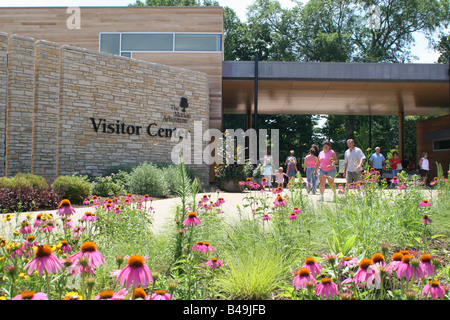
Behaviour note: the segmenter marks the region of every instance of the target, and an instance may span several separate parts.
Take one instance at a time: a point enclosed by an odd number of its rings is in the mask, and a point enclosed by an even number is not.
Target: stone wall
[[[7,100],[6,106],[0,92],[0,126],[5,123],[5,134],[0,129],[0,157],[4,158],[5,165],[0,164],[6,176],[12,176],[19,172],[29,172],[50,178],[74,173],[100,175],[112,167],[123,166],[136,166],[143,162],[172,163],[171,152],[187,132],[194,132],[194,122],[201,123],[202,133],[208,129],[209,115],[209,90],[206,75],[199,72],[156,64],[45,41],[13,35],[8,38],[3,33],[0,37],[0,83],[7,85]],[[209,175],[209,166],[199,163],[191,166],[207,183]],[[201,140],[191,147],[192,154],[205,148],[208,142]],[[179,101],[186,98],[189,106],[183,111]],[[6,49],[8,53],[7,76],[5,71]]]
[[[6,115],[6,97],[7,57],[7,48],[8,38],[6,33],[0,33],[0,176],[3,176],[5,173],[5,155]]]

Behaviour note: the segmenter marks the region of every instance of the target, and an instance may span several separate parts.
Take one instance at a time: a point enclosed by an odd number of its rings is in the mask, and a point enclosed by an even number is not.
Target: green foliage
[[[81,204],[91,193],[91,183],[87,181],[85,177],[81,176],[74,175],[70,176],[60,176],[54,181],[52,185],[52,189],[62,198],[70,200],[73,204]]]
[[[170,192],[169,182],[165,176],[163,170],[157,166],[151,163],[145,162],[136,167],[130,174],[129,179],[129,192],[135,194],[145,195],[146,194],[157,197],[167,196]]]
[[[114,176],[109,175],[104,177],[96,177],[91,189],[91,193],[98,196],[108,197],[121,195],[127,193],[123,185],[113,179]]]
[[[22,189],[24,188],[37,189],[35,190],[45,191],[49,188],[48,184],[44,178],[36,175],[19,173],[15,176],[11,178],[4,177],[0,177],[0,188]]]

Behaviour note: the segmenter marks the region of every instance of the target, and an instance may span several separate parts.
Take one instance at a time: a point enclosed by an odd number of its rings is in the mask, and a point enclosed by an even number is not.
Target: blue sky
[[[25,7],[48,6],[57,6],[59,7],[74,6],[125,6],[136,1],[132,0],[38,0],[0,0],[0,7]],[[416,34],[416,42],[412,53],[420,58],[413,63],[435,63],[440,55],[427,47],[428,43],[422,34]],[[221,6],[226,6],[230,7],[234,10],[241,20],[246,20],[246,8],[254,2],[254,0],[217,0]],[[296,5],[292,0],[278,0],[283,8],[290,8]]]

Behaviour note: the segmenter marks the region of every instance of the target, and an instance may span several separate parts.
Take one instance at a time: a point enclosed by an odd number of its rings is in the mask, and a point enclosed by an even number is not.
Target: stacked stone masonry
[[[178,134],[185,138],[182,132],[194,132],[194,122],[201,123],[202,133],[209,128],[209,90],[206,75],[199,72],[136,60],[98,52],[15,35],[0,34],[0,175],[12,176],[20,172],[29,172],[53,178],[57,176],[76,173],[83,174],[101,175],[111,168],[121,166],[136,166],[143,162],[172,163],[172,151],[180,140]],[[190,165],[206,183],[209,177],[209,166],[202,163]],[[209,142],[201,140],[191,144],[191,154],[204,149]],[[188,106],[184,111],[180,105],[181,98],[187,98]]]

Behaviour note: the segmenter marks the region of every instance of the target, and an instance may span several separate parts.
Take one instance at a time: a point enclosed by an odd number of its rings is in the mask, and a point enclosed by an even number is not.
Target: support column
[[[404,110],[403,101],[401,97],[399,95],[398,100],[398,127],[399,125],[398,132],[399,136],[398,151],[398,155],[400,159],[404,159],[404,145],[405,147],[404,138]]]

